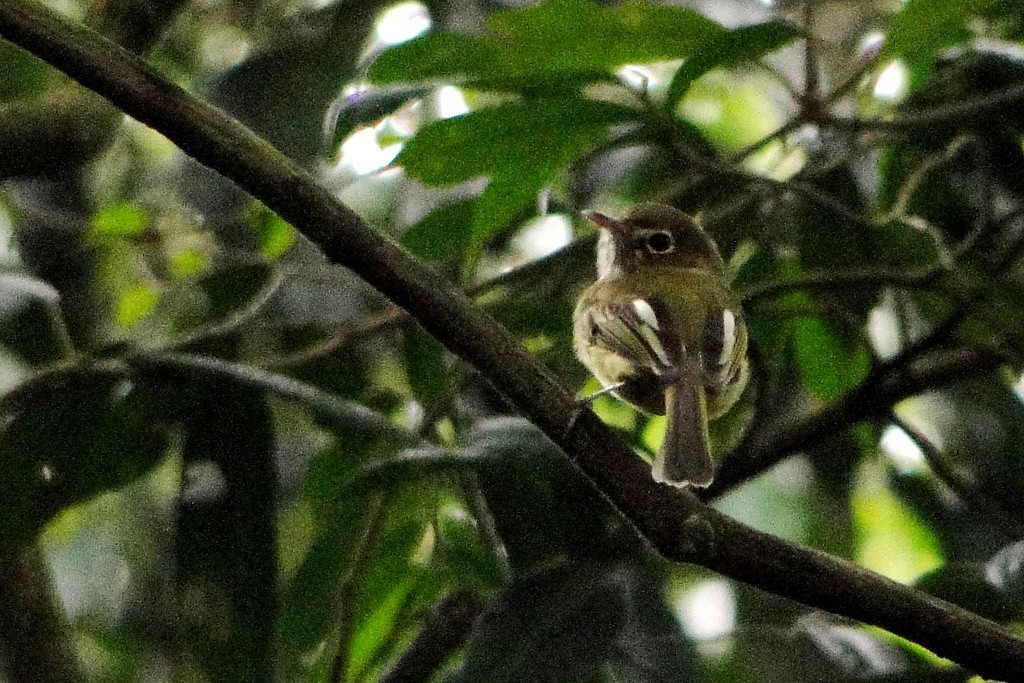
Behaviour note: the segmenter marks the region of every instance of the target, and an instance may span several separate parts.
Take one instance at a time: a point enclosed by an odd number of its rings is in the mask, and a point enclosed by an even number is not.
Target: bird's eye
[[[671,234],[665,231],[656,231],[648,235],[646,239],[647,250],[654,254],[663,254],[671,252],[674,248],[674,242]]]

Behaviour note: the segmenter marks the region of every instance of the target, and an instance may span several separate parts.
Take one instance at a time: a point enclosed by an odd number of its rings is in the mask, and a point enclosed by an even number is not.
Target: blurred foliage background
[[[1024,608],[1024,412],[1020,384],[1024,298],[1024,12],[1014,0],[727,1],[460,0],[54,0],[48,3],[140,54],[186,89],[223,107],[309,169],[365,219],[466,289],[572,388],[597,389],[571,354],[570,321],[575,296],[593,275],[593,230],[577,217],[584,207],[619,215],[636,200],[665,200],[699,216],[728,259],[752,332],[755,378],[742,403],[715,427],[721,475],[706,495],[723,511],[768,532],[851,560],[1019,629]],[[0,40],[0,576],[2,673],[8,681],[967,681],[972,675],[894,636],[656,557],[538,431],[515,415],[492,388],[350,273],[332,267],[286,223],[148,130],[13,46]],[[663,423],[602,396],[594,408],[648,456],[658,444]]]

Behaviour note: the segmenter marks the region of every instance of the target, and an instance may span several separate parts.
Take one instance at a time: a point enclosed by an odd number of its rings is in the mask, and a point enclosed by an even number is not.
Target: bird
[[[707,423],[727,412],[741,396],[749,377],[747,354],[748,333],[739,301],[731,291],[724,262],[715,243],[693,217],[667,204],[641,203],[619,220],[594,211],[583,214],[600,229],[596,258],[597,279],[581,293],[573,317],[574,350],[579,359],[605,388],[596,395],[609,392],[646,412],[667,417],[665,438],[652,463],[652,476],[656,481],[676,486],[709,487],[715,474]]]

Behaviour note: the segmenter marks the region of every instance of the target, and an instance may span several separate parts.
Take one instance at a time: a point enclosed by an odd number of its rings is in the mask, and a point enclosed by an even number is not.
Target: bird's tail
[[[665,393],[667,424],[665,438],[653,464],[652,475],[655,480],[677,486],[691,485],[697,487],[706,487],[713,481],[714,467],[711,456],[708,428],[707,402],[704,388],[695,377],[684,376],[679,382],[668,387]]]

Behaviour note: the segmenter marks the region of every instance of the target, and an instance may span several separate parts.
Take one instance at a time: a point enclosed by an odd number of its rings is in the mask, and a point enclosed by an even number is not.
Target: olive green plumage
[[[587,216],[603,230],[598,245],[598,279],[582,293],[574,315],[574,343],[577,356],[606,388],[649,413],[668,415],[666,435],[652,469],[656,480],[676,485],[708,486],[714,475],[706,422],[725,413],[737,401],[747,381],[747,333],[738,301],[730,291],[723,262],[714,243],[692,218],[672,207],[659,204],[641,204],[619,221],[594,212]]]

